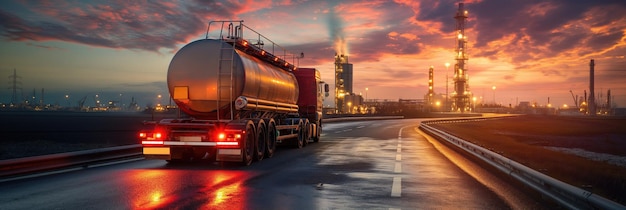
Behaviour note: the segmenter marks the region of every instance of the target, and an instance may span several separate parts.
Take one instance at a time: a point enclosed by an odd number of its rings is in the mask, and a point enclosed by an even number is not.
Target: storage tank
[[[248,106],[240,109],[265,109],[269,110],[273,107],[294,107],[297,112],[296,103],[298,99],[298,86],[295,76],[291,73],[238,50],[233,53],[233,47],[229,44],[215,39],[202,39],[188,44],[178,51],[172,59],[168,69],[167,82],[171,96],[181,110],[191,116],[199,118],[215,118],[219,107],[221,116],[229,110],[229,105],[235,100],[245,99],[248,104],[265,104],[264,106],[252,107]],[[230,72],[232,60],[232,79]],[[223,97],[217,96],[220,91]],[[232,95],[228,95],[232,87]],[[222,65],[222,70],[220,70],[220,61]],[[219,97],[223,100],[218,103]],[[221,80],[221,84],[217,83]]]

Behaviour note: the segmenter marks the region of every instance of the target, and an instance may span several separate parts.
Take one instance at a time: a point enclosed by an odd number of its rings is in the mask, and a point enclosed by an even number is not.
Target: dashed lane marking
[[[401,177],[394,177],[393,180],[392,188],[391,197],[401,197]]]
[[[391,197],[401,197],[402,190],[401,185],[402,180],[400,175],[402,172],[402,161],[401,152],[402,144],[401,146],[402,140],[402,132],[405,127],[401,127],[399,131],[398,136],[398,140],[396,156],[396,161],[394,167],[394,173],[397,173],[396,174],[393,178],[391,194]]]

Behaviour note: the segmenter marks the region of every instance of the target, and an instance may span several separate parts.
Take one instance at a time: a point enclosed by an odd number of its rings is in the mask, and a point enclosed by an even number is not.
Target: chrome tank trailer
[[[210,39],[202,39],[188,44],[177,52],[170,63],[167,76],[168,89],[173,100],[182,111],[193,117],[205,119],[218,119],[230,110],[242,111],[249,110],[280,111],[285,112],[297,111],[298,89],[298,84],[295,76],[291,73],[238,50],[234,50],[232,45],[220,40]]]

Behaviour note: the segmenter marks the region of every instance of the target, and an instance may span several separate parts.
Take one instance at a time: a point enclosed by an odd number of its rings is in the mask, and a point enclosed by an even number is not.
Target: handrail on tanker
[[[244,20],[219,20],[217,21],[210,21],[207,28],[205,39],[209,39],[210,28],[212,23],[222,23],[220,30],[219,39],[224,39],[222,36],[223,33],[224,23],[238,23],[240,27],[235,31],[235,36],[230,38],[237,40],[245,40],[243,33],[243,29],[244,27],[249,30],[255,33],[257,37],[257,43],[252,45],[262,50],[265,50],[260,46],[265,44],[264,40],[269,41],[272,45],[272,48],[270,54],[280,59],[286,63],[289,64],[287,61],[290,57],[292,61],[290,65],[294,66],[294,70],[298,68],[297,64],[299,64],[299,59],[303,57],[303,52],[301,55],[297,55],[288,51],[287,49],[277,44],[273,41],[251,28],[244,24],[243,25]],[[276,55],[276,48],[282,51],[282,55]],[[229,28],[229,33],[231,32]],[[249,40],[254,40],[253,38]],[[298,62],[296,63],[297,58]],[[262,38],[265,40],[260,39]]]

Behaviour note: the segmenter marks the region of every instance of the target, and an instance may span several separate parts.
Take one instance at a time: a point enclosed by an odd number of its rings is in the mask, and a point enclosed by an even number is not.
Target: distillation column
[[[347,113],[347,106],[345,102],[345,96],[352,93],[352,64],[348,63],[348,56],[343,55],[337,55],[336,53],[335,58],[335,103],[336,113]]]
[[[452,94],[453,102],[452,107],[453,111],[460,111],[462,112],[470,110],[470,97],[471,93],[469,90],[469,85],[468,80],[467,69],[465,65],[468,58],[466,54],[467,41],[467,37],[465,34],[465,24],[467,17],[468,12],[464,8],[464,4],[459,2],[459,7],[457,12],[454,18],[456,19],[456,31],[457,33],[455,51],[456,55],[455,57],[456,63],[454,67],[454,91]]]

